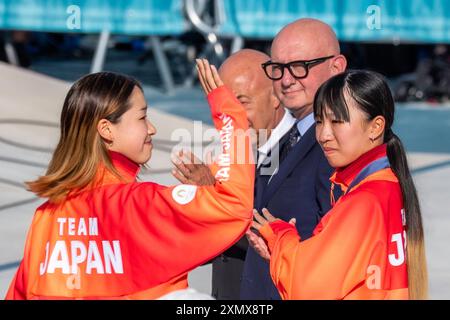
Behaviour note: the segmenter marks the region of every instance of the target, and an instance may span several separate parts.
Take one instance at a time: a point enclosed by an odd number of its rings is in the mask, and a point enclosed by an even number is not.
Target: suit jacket
[[[255,183],[255,208],[261,213],[261,208],[267,208],[275,217],[288,221],[292,218],[296,218],[296,227],[302,239],[310,238],[313,231],[320,220],[331,207],[330,200],[330,180],[333,170],[327,161],[322,150],[315,137],[315,125],[312,125],[293,148],[280,165],[277,173],[271,178],[267,176],[259,176]],[[241,299],[280,299],[278,292],[272,281],[269,271],[269,264],[256,253],[250,246],[247,251],[241,283]]]

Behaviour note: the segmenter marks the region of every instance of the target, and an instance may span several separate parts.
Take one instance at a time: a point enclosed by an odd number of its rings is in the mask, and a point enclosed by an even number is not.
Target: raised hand
[[[223,85],[222,81],[215,66],[210,64],[206,59],[196,59],[197,69],[201,85],[206,95],[207,95],[213,90]]]

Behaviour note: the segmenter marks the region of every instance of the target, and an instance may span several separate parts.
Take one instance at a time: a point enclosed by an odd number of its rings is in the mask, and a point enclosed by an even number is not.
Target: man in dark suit
[[[346,67],[346,58],[340,54],[339,43],[332,29],[323,22],[312,19],[300,19],[284,27],[273,40],[271,51],[271,60],[263,66],[267,77],[272,80],[275,94],[285,108],[289,110],[297,120],[287,134],[280,140],[279,152],[272,150],[270,165],[265,165],[269,168],[262,168],[255,183],[255,209],[259,212],[266,207],[275,217],[288,221],[293,218],[296,220],[296,226],[303,240],[309,238],[320,219],[330,208],[330,178],[332,171],[315,137],[315,124],[312,112],[315,93],[322,83],[334,75],[344,71]],[[281,299],[273,283],[269,271],[269,263],[261,257],[270,255],[256,234],[250,236],[252,246],[248,249],[244,265],[241,288],[241,299]]]
[[[261,64],[269,60],[269,56],[256,50],[244,49],[232,55],[224,61],[219,70],[219,75],[226,86],[230,89],[245,108],[250,127],[256,133],[254,143],[258,149],[257,169],[261,166],[272,146],[288,131],[296,120],[282,108],[279,101],[273,94],[272,82],[264,74]],[[212,281],[212,295],[217,299],[239,299],[242,270],[248,245],[248,240],[244,236],[232,247],[213,260]],[[176,168],[174,176],[183,183],[188,183],[201,185],[214,183],[214,178],[207,167],[198,159],[194,159],[192,154],[187,153],[187,157],[176,157],[174,164]]]

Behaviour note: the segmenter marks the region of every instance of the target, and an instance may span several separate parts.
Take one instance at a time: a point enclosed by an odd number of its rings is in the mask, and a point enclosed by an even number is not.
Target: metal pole
[[[107,47],[108,42],[110,37],[110,32],[107,30],[102,30],[97,46],[94,56],[90,72],[92,73],[99,72],[104,69],[103,68],[106,55]]]
[[[169,95],[173,94],[174,88],[174,84],[172,76],[167,59],[163,51],[159,37],[155,36],[150,37],[152,49],[155,57],[157,66],[166,90],[166,93]]]
[[[9,41],[5,43],[4,47],[7,59],[10,64],[15,66],[19,66],[19,60],[15,49],[11,42],[9,42]]]
[[[230,54],[232,54],[242,49],[244,45],[244,40],[241,36],[237,36],[233,38],[230,51]]]

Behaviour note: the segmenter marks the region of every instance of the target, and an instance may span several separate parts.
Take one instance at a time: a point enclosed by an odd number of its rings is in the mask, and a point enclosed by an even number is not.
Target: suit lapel
[[[272,178],[270,182],[264,189],[261,200],[262,208],[266,205],[269,199],[268,196],[275,193],[285,179],[295,168],[300,161],[308,154],[309,150],[313,147],[316,142],[315,133],[315,124],[313,124],[308,130],[305,134],[289,153],[286,158],[280,166],[278,171]]]

